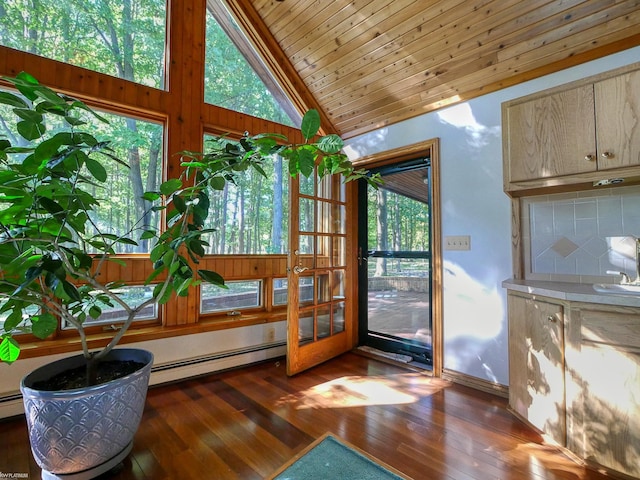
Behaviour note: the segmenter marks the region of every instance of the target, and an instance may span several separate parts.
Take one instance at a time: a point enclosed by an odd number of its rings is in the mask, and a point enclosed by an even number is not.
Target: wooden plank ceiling
[[[281,50],[276,56],[285,57],[283,68],[291,70],[302,81],[339,134],[348,138],[467,99],[640,44],[640,1],[618,0],[354,0],[246,0],[270,33],[272,46]]]

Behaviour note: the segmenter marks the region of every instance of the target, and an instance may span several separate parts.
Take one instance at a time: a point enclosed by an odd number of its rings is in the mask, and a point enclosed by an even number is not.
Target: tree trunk
[[[377,221],[377,251],[384,251],[388,250],[388,223],[387,200],[387,191],[380,188],[377,192],[377,213],[376,217]],[[387,274],[387,259],[379,257],[376,260],[376,267],[374,276],[383,276]]]

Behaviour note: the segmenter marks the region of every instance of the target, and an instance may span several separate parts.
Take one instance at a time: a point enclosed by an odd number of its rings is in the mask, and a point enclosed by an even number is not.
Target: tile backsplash
[[[619,277],[608,275],[607,271],[624,271],[633,279],[636,275],[635,254],[635,239],[640,237],[640,186],[630,186],[523,198],[522,212],[523,242],[525,253],[525,277],[531,279],[592,283],[606,281],[619,281]]]

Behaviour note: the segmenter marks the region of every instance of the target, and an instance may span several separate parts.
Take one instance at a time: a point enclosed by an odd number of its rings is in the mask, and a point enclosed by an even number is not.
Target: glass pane
[[[0,44],[9,47],[157,88],[164,88],[164,66],[166,27],[166,0],[112,0],[90,1],[65,0],[30,2],[3,0],[0,34]]]
[[[213,228],[217,231],[202,236],[210,244],[206,249],[206,254],[279,254],[288,252],[288,227],[289,211],[288,192],[289,184],[287,180],[288,175],[287,162],[282,162],[282,157],[273,156],[271,161],[266,161],[261,165],[267,177],[250,168],[235,178],[235,183],[227,182],[223,190],[209,190],[210,200],[209,215],[206,220],[205,228]],[[210,152],[224,144],[208,134],[205,138],[205,152]]]
[[[301,117],[256,53],[232,17],[219,0],[208,2],[208,12],[206,21],[205,60],[205,102],[239,112],[291,126],[299,125]]]
[[[333,334],[335,334],[344,331],[345,327],[345,306],[344,302],[341,302],[333,305]]]
[[[318,303],[328,303],[331,299],[331,292],[330,277],[328,273],[316,275],[317,287],[317,293]]]
[[[337,201],[344,202],[346,198],[346,188],[341,175],[333,175],[329,176],[326,176],[318,181],[318,197]]]
[[[299,179],[299,193],[305,195],[313,196],[315,194],[314,189],[314,176],[307,177],[303,175],[298,175]]]
[[[136,307],[152,297],[152,293],[155,285],[149,285],[145,286],[131,286],[123,287],[115,291],[124,302],[131,307]],[[88,316],[84,323],[85,325],[104,324],[123,322],[127,319],[127,312],[118,304],[111,306],[100,304],[96,305],[102,310],[102,314],[98,318],[94,319]],[[152,319],[157,318],[157,303],[155,302],[142,309],[135,318],[135,320]],[[62,321],[62,329],[69,329],[76,328]]]
[[[317,236],[317,249],[316,264],[316,268],[326,268],[330,267],[331,244],[332,238],[328,236]]]
[[[274,279],[273,286],[273,305],[279,306],[280,305],[286,305],[288,301],[288,281],[285,279]],[[299,279],[299,300],[301,304],[308,304],[313,303],[313,277],[309,276],[301,276]]]
[[[317,204],[318,211],[317,213],[318,223],[317,227],[319,232],[330,233],[345,234],[345,206],[340,204],[320,201]]]
[[[109,141],[114,155],[126,163],[129,167],[102,156],[96,158],[107,170],[108,177],[106,182],[85,189],[100,202],[90,219],[102,232],[130,238],[136,241],[138,245],[128,245],[116,242],[113,247],[116,253],[148,253],[154,245],[148,240],[139,240],[143,230],[159,227],[159,213],[150,211],[151,203],[142,199],[142,193],[146,190],[158,190],[161,178],[163,151],[163,125],[109,113],[99,112],[109,123],[100,122],[88,114],[84,119],[89,123],[85,130],[90,132],[100,141]],[[54,116],[50,116],[43,141],[68,128],[60,121],[53,120]],[[7,105],[0,105],[0,118],[13,120],[5,123],[7,127],[12,126],[15,115]],[[23,141],[19,146],[28,146],[27,142]]]
[[[331,310],[329,306],[325,306],[317,309],[317,337],[320,338],[331,336]]]
[[[298,255],[311,255],[315,252],[314,245],[314,236],[310,235],[299,235],[299,242]]]
[[[333,237],[332,245],[333,249],[332,255],[333,267],[341,267],[346,265],[346,237]]]
[[[302,345],[306,343],[312,342],[314,339],[314,323],[313,310],[306,312],[300,312],[299,317],[299,329],[298,333],[299,337],[299,344]]]
[[[299,230],[302,232],[310,232],[314,231],[314,200],[312,199],[301,197],[299,200]]]
[[[314,290],[314,279],[311,275],[306,277],[300,277],[299,282],[299,300],[300,304],[312,304],[314,300],[313,296]]]
[[[333,273],[332,296],[332,301],[341,300],[345,298],[345,294],[346,272],[343,270],[335,270]]]
[[[261,306],[261,299],[262,281],[234,281],[232,282],[226,282],[227,289],[206,283],[201,284],[201,302],[200,309],[201,313],[208,313],[222,311],[232,311],[249,308],[253,308]]]

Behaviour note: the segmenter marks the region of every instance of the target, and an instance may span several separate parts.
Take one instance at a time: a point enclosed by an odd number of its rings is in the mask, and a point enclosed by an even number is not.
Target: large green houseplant
[[[199,268],[199,261],[205,252],[205,220],[209,212],[209,195],[249,169],[264,173],[262,166],[277,154],[287,160],[290,175],[311,175],[316,167],[319,176],[341,172],[347,180],[366,178],[375,185],[380,181],[353,167],[341,150],[343,143],[337,135],[318,136],[320,117],[314,109],[305,114],[301,128],[304,144],[290,144],[284,136],[272,134],[246,135],[237,142],[218,139],[208,153],[181,152],[181,174],[163,182],[157,190],[144,193],[143,198],[152,204],[151,209],[164,214],[164,228],[147,227],[139,238],[153,243],[148,257],[154,269],[145,282],[153,287],[150,297],[136,305],[130,305],[118,294],[126,283],[121,281],[101,282],[101,273],[109,262],[117,262],[116,245],[135,244],[131,233],[120,235],[104,230],[95,219],[101,191],[109,180],[109,172],[115,164],[127,165],[115,156],[108,142],[101,141],[92,134],[91,123],[105,121],[102,116],[84,103],[42,85],[25,72],[5,80],[19,92],[0,91],[0,101],[12,110],[16,138],[21,137],[20,145],[0,136],[0,318],[4,318],[0,347],[0,359],[8,364],[16,361],[20,355],[19,334],[28,331],[42,339],[53,335],[61,320],[77,329],[83,352],[73,364],[86,389],[101,393],[99,366],[121,360],[115,354],[127,349],[114,349],[141,310],[152,304],[164,304],[174,295],[185,296],[190,288],[204,281],[224,287],[224,279],[215,272]],[[150,353],[144,365],[145,378],[137,378],[138,372],[123,372],[124,377],[110,384],[131,378],[141,385],[125,386],[108,395],[116,404],[106,409],[101,399],[89,405],[83,392],[83,407],[43,407],[45,393],[28,402],[35,380],[21,384],[34,455],[44,471],[65,474],[85,470],[89,479],[121,459],[130,451],[132,435],[113,451],[101,456],[105,447],[92,443],[87,447],[86,438],[94,438],[94,415],[84,415],[80,428],[87,431],[80,447],[70,447],[66,450],[81,450],[81,454],[69,459],[63,458],[59,440],[34,447],[34,439],[43,440],[50,433],[33,433],[30,422],[43,423],[41,416],[50,416],[55,424],[70,410],[92,411],[129,409],[132,403],[139,404],[140,411],[132,415],[136,429],[144,402],[152,360]],[[116,305],[126,312],[126,318],[103,348],[91,351],[85,327],[88,319],[100,317],[104,309]],[[51,371],[68,369],[66,364],[40,369],[30,374],[40,380]],[[102,462],[96,466],[70,464],[96,456]],[[48,129],[52,117],[63,123],[65,128]],[[102,429],[112,433],[119,430],[101,420]],[[59,425],[52,425],[49,429],[59,435]],[[113,439],[102,443],[113,450]],[[70,391],[79,390],[75,382]],[[3,118],[6,125],[13,119]]]

